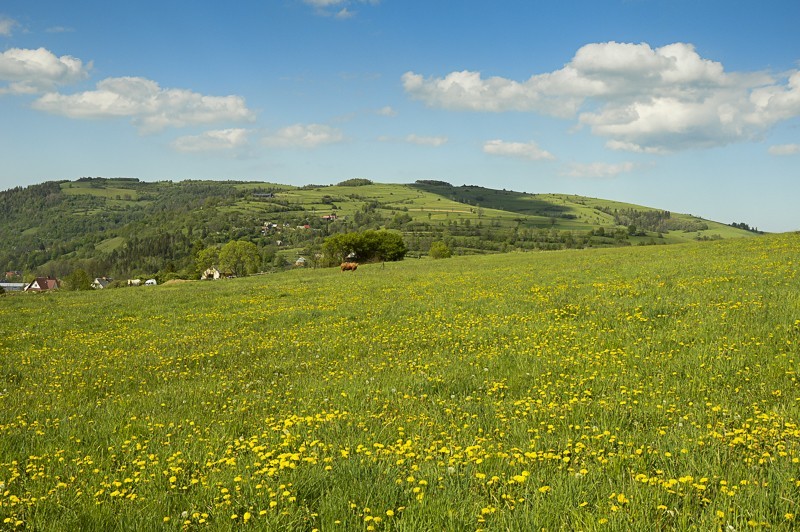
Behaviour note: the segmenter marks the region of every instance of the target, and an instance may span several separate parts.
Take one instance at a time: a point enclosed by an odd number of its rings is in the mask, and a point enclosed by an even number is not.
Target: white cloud
[[[208,96],[184,89],[163,89],[154,81],[138,77],[106,78],[98,83],[96,90],[67,95],[52,92],[43,95],[33,103],[33,107],[40,110],[73,118],[94,119],[120,117],[128,117],[143,132],[155,132],[165,128],[214,123],[252,121],[255,113],[246,107],[244,99],[238,96]]]
[[[769,147],[768,152],[772,155],[792,155],[800,153],[800,144],[785,144],[781,145],[776,145]]]
[[[667,152],[662,149],[654,147],[645,147],[629,142],[614,140],[610,140],[606,142],[606,147],[612,150],[619,151],[627,151],[639,153],[662,154]]]
[[[11,36],[15,27],[19,25],[17,21],[9,17],[0,15],[0,36]]]
[[[635,168],[635,164],[631,162],[611,163],[596,162],[594,163],[574,163],[570,164],[567,170],[562,174],[570,177],[589,178],[607,178],[614,177],[622,173],[626,173],[630,172]]]
[[[405,90],[413,98],[443,109],[495,112],[513,111],[534,112],[575,120],[580,125],[588,126],[593,134],[609,138],[609,148],[651,153],[716,146],[750,139],[759,135],[776,123],[800,115],[800,70],[783,75],[774,75],[761,72],[725,72],[721,63],[701,57],[690,43],[676,43],[653,49],[647,43],[637,44],[608,42],[587,44],[578,50],[572,60],[559,70],[534,75],[522,82],[493,76],[485,79],[479,72],[466,71],[452,72],[440,78],[427,78],[409,71],[401,77]]]
[[[335,18],[340,19],[348,19],[353,17],[355,13],[349,10],[345,7],[340,10],[335,14]]]
[[[556,158],[550,153],[542,149],[534,142],[520,143],[522,142],[507,142],[499,139],[487,141],[483,146],[483,151],[488,154],[500,156],[519,158],[530,160],[552,160]]]
[[[448,138],[445,136],[419,136],[415,134],[409,134],[405,139],[406,142],[418,145],[437,147],[444,145],[448,142]]]
[[[376,5],[380,3],[380,0],[303,0],[304,3],[315,8],[316,14],[322,16],[329,16],[342,20],[351,18],[355,16],[356,12],[349,9],[348,6],[355,4],[367,4]]]
[[[338,143],[344,141],[344,135],[340,130],[323,124],[296,124],[281,129],[273,134],[267,136],[263,139],[263,143],[267,146],[272,147],[283,147],[314,148],[326,144]]]
[[[380,109],[376,111],[376,114],[383,116],[392,117],[396,116],[397,112],[390,106],[385,106]]]
[[[305,3],[312,6],[321,8],[334,6],[346,3],[346,0],[304,0]]]
[[[75,83],[88,77],[89,70],[93,67],[91,62],[84,65],[80,59],[67,55],[58,57],[47,49],[27,49],[11,48],[0,54],[0,80],[10,83],[5,87],[0,86],[0,93],[36,93],[53,89],[58,85]]]
[[[229,151],[242,148],[248,145],[248,130],[240,128],[230,128],[232,129],[215,130],[207,131],[199,135],[178,137],[172,144],[173,148],[182,152],[188,152]]]

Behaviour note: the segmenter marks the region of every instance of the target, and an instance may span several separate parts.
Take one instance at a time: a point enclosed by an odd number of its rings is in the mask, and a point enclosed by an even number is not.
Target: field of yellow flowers
[[[795,529],[800,521],[800,276],[800,234],[673,246],[498,255],[359,266],[358,271],[307,270],[235,280],[79,293],[8,295],[0,298],[0,528],[4,530],[192,530],[197,529],[310,530],[698,530]]]

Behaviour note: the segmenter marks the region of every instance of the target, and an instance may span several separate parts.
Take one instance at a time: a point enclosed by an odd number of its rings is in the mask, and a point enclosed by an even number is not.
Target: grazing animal
[[[352,262],[342,262],[340,268],[341,266],[341,271],[354,271],[358,268],[358,263]]]

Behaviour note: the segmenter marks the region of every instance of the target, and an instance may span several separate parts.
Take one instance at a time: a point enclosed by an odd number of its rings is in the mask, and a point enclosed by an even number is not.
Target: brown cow
[[[358,263],[352,262],[342,262],[340,268],[341,266],[341,271],[354,271],[357,269]]]

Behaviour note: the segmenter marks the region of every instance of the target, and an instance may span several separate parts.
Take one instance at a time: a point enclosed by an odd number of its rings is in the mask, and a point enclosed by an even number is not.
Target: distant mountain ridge
[[[334,233],[381,229],[401,232],[412,256],[426,254],[432,242],[443,242],[457,253],[481,253],[608,246],[679,243],[691,240],[742,237],[755,234],[746,224],[727,225],[689,215],[607,200],[560,194],[532,194],[467,185],[455,186],[439,180],[421,180],[411,184],[379,184],[366,179],[351,179],[335,185],[309,185],[301,187],[264,182],[218,181],[144,182],[134,178],[82,178],[75,181],[52,181],[0,192],[0,266],[9,271],[61,276],[79,267],[93,276],[110,275],[117,277],[158,274],[185,277],[197,276],[194,258],[201,249],[244,238],[258,246],[264,270],[283,267],[301,255],[317,255],[324,239]]]

